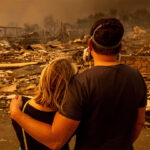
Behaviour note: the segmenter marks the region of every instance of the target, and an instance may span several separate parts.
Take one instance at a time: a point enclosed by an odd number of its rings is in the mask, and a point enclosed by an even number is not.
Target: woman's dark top
[[[37,120],[50,124],[52,124],[54,116],[56,112],[46,112],[38,110],[32,107],[31,105],[27,104],[25,109],[24,113],[28,114],[28,115]],[[40,143],[34,139],[28,134],[25,132],[27,142],[28,150],[49,150],[49,148]],[[12,120],[12,123],[14,128],[16,132],[16,134],[19,140],[21,149],[24,150],[25,150],[24,139],[23,140],[22,128],[18,125],[16,121]],[[69,150],[69,147],[68,142],[67,145],[66,143],[62,149],[63,150]],[[23,97],[23,107],[24,105],[29,99],[25,97]]]

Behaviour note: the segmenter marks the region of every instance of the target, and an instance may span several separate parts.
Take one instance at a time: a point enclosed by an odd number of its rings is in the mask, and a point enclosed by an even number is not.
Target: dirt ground
[[[0,150],[18,150],[19,143],[18,142],[14,131],[12,127],[10,117],[9,119],[9,114],[6,112],[8,111],[0,110]],[[150,128],[144,128],[139,138],[134,145],[135,150],[149,150],[150,144],[149,140],[150,138]],[[75,138],[71,141],[70,145],[71,149],[72,150],[73,150]]]

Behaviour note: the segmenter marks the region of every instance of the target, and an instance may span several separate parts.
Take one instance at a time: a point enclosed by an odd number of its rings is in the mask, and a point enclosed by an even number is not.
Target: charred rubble
[[[11,99],[16,95],[23,95],[29,97],[33,97],[37,89],[40,74],[45,65],[49,63],[52,60],[59,57],[66,57],[76,64],[80,71],[81,71],[89,67],[89,63],[85,63],[83,60],[83,49],[87,48],[89,36],[86,31],[78,30],[71,26],[67,24],[61,24],[57,34],[53,34],[51,35],[45,31],[39,32],[34,31],[32,32],[22,32],[23,34],[16,37],[9,37],[5,36],[0,38],[0,109],[8,109],[9,104]],[[123,45],[122,56],[129,56],[127,57],[133,56],[135,60],[135,58],[139,56],[141,57],[150,56],[150,31],[143,29],[138,26],[134,26],[131,32],[126,33],[123,39]],[[150,127],[150,72],[141,71],[146,82],[148,89],[148,103],[146,115],[146,125]],[[123,57],[124,63],[128,62]],[[80,32],[79,34],[75,35],[76,32]]]

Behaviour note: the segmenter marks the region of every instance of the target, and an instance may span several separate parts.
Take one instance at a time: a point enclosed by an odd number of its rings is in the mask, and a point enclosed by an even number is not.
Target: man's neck
[[[117,62],[96,62],[95,61],[94,66],[110,66],[119,65],[121,63]]]
[[[98,56],[94,57],[94,66],[111,66],[120,64],[117,60],[117,55],[113,55],[109,56],[105,55],[96,55]]]

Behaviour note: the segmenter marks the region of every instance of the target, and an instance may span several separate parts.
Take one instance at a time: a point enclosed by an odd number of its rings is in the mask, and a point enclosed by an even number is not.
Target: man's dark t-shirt
[[[144,81],[142,77],[138,71],[126,65],[120,64],[121,65],[109,66],[96,66],[78,75],[71,81],[68,94],[66,99],[66,103],[63,105],[63,111],[60,113],[69,118],[80,121],[79,126],[76,132],[77,138],[75,150],[132,150],[131,136],[133,129],[137,116],[137,111],[139,107],[146,107],[146,86]]]

